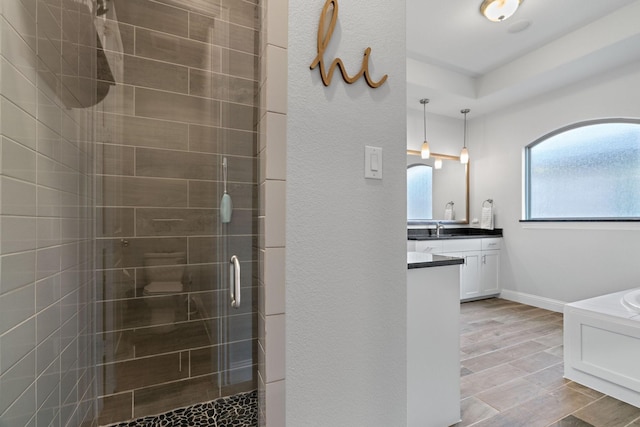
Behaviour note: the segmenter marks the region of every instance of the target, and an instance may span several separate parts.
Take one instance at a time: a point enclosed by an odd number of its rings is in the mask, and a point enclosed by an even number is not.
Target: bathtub
[[[568,379],[614,397],[640,408],[640,288],[638,288],[566,304],[564,311],[564,376]]]

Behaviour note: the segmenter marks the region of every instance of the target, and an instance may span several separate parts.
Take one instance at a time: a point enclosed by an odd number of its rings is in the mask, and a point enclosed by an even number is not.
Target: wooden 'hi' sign
[[[376,88],[382,85],[388,78],[386,74],[377,82],[372,80],[369,71],[369,56],[371,52],[371,48],[367,47],[364,52],[361,68],[359,72],[353,76],[349,76],[341,59],[339,58],[334,59],[327,72],[324,61],[324,53],[331,40],[332,35],[337,21],[338,13],[338,0],[326,0],[319,23],[317,41],[317,55],[310,66],[312,70],[319,66],[322,80],[325,86],[329,86],[331,82],[336,67],[339,69],[345,82],[351,84],[364,76],[367,83],[371,88]],[[331,20],[326,34],[323,33],[325,28],[325,19],[329,12],[331,7]]]

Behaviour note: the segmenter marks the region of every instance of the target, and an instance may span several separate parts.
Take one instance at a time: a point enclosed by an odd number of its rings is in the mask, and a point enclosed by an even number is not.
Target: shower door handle
[[[240,289],[240,264],[239,260],[236,255],[233,255],[230,260],[230,279],[229,277],[230,284],[230,288],[231,306],[236,309],[240,307],[241,300]]]

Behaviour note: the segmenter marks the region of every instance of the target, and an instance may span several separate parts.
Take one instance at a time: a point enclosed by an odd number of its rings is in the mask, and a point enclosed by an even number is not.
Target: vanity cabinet
[[[425,252],[463,258],[465,263],[460,267],[460,300],[465,301],[493,296],[500,293],[499,278],[499,268],[502,237],[494,238],[452,239],[430,240],[418,240],[414,241],[416,252]]]
[[[482,267],[481,262],[482,256],[480,251],[471,251],[469,252],[463,252],[459,254],[465,261],[461,268],[460,300],[469,300],[483,296],[481,289]]]
[[[452,239],[442,241],[441,254],[449,256],[456,256],[464,259],[464,263],[461,267],[460,276],[460,300],[468,300],[481,297],[481,279],[482,239]]]
[[[422,240],[420,241],[416,241],[416,251],[419,252],[433,253],[436,254],[442,253],[443,249],[443,240]]]
[[[481,296],[498,294],[500,292],[499,281],[499,266],[500,260],[501,238],[487,238],[482,240],[482,247],[480,263],[480,294]]]

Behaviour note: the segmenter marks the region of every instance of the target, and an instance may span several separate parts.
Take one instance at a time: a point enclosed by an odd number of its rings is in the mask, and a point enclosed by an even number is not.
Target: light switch
[[[365,146],[365,178],[376,179],[382,179],[382,147],[377,147]]]

